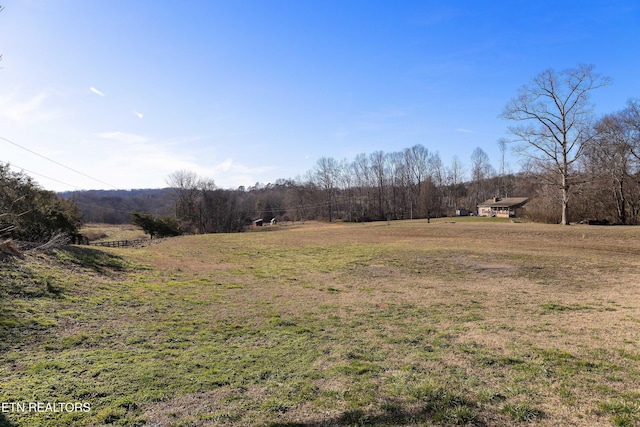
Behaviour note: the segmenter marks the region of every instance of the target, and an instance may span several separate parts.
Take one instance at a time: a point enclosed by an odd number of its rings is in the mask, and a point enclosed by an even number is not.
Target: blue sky
[[[44,187],[51,190],[157,188],[166,186],[167,175],[182,168],[213,179],[222,189],[297,177],[312,169],[321,156],[352,160],[358,153],[390,152],[421,144],[439,155],[446,166],[455,155],[467,166],[474,148],[481,147],[497,169],[501,153],[496,142],[505,135],[509,123],[499,117],[504,106],[531,77],[548,68],[560,70],[584,63],[596,65],[596,71],[612,78],[613,84],[592,93],[597,115],[623,109],[628,99],[640,96],[640,3],[633,1],[362,1],[352,0],[330,1],[187,1],[5,0],[0,18],[0,138],[0,151],[0,160],[26,170]],[[519,170],[518,158],[508,156],[511,170]],[[81,173],[74,172],[40,156],[44,156]]]

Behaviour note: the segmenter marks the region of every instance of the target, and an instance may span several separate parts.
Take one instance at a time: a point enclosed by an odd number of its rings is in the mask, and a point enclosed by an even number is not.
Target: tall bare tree
[[[420,184],[430,176],[430,164],[433,157],[429,150],[422,145],[418,144],[404,150],[403,152],[407,169],[409,190],[411,195],[410,203],[411,217],[413,217],[413,210],[416,209],[416,213],[419,205],[418,201],[420,197],[420,191],[425,188]]]
[[[466,186],[463,184],[465,171],[464,170],[464,166],[457,156],[453,156],[449,167],[446,168],[446,176],[447,198],[446,209],[454,212],[458,210],[460,202],[460,198],[466,193]]]
[[[387,158],[383,151],[378,150],[369,155],[372,174],[374,181],[374,185],[377,189],[377,219],[380,220],[387,219],[388,211],[386,207],[387,203],[386,193],[388,168],[386,166],[386,162]]]
[[[490,187],[490,179],[494,177],[495,171],[486,152],[479,147],[477,147],[473,152],[471,156],[471,168],[472,190],[470,194],[470,206],[475,207],[479,203],[484,201],[489,197],[497,196],[497,194],[492,194]]]
[[[535,76],[528,85],[523,86],[519,91],[517,96],[509,101],[502,114],[503,118],[522,123],[509,129],[516,142],[520,142],[519,151],[550,167],[559,179],[559,184],[562,190],[562,213],[561,224],[569,225],[569,201],[572,170],[572,166],[581,156],[585,147],[592,141],[595,135],[591,132],[592,106],[590,95],[593,90],[609,84],[610,80],[594,72],[593,65],[580,65],[574,69],[569,69],[559,72],[549,69]]]
[[[200,196],[198,187],[199,183],[199,178],[197,174],[193,172],[185,170],[179,170],[169,175],[167,179],[167,184],[172,188],[176,195],[175,212],[176,219],[180,222],[183,229],[188,232],[198,232],[198,225]]]
[[[336,207],[336,193],[338,189],[339,179],[339,162],[335,159],[331,157],[322,157],[317,162],[313,174],[313,179],[316,184],[324,193],[324,203],[327,210],[329,222],[332,222],[335,218],[334,212]]]
[[[358,219],[362,221],[370,219],[371,215],[371,206],[373,182],[372,173],[369,156],[363,153],[357,155],[351,166],[354,173],[355,182],[358,192]]]

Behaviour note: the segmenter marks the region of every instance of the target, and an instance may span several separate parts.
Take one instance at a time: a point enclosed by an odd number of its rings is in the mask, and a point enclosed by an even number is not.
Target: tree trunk
[[[568,174],[565,168],[562,174],[562,214],[561,225],[569,225],[569,214],[568,209],[569,195],[569,191]]]
[[[618,222],[623,225],[626,225],[627,221],[626,205],[627,203],[625,193],[624,185],[624,181],[622,178],[619,182],[619,200],[616,196],[618,207]]]

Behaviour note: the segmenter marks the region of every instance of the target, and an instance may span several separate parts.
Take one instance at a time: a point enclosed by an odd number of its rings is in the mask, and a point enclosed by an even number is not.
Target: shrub
[[[141,227],[146,234],[149,234],[151,239],[155,236],[160,238],[180,235],[181,233],[178,222],[174,219],[170,217],[158,217],[147,213],[133,212],[131,218],[132,224]]]
[[[56,235],[76,235],[82,223],[80,211],[72,201],[60,198],[54,192],[45,190],[40,187],[28,176],[23,173],[12,172],[7,164],[0,164],[0,236],[28,242],[46,242]]]

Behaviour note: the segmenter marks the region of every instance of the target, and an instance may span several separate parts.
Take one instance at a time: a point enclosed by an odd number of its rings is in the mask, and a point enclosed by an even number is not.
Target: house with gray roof
[[[482,203],[478,204],[478,216],[493,217],[516,217],[516,210],[524,206],[529,199],[525,197],[510,197],[504,198],[494,197]]]

